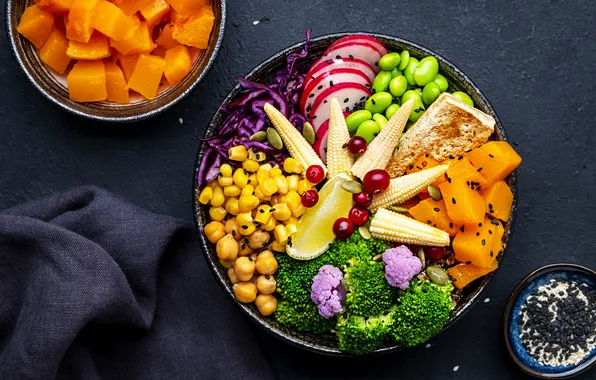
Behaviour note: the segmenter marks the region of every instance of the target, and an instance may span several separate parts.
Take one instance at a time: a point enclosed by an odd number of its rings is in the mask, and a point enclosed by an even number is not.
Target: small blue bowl
[[[536,377],[546,379],[563,379],[575,376],[591,368],[596,362],[596,348],[580,362],[574,365],[552,367],[541,364],[530,355],[523,346],[519,338],[519,324],[520,310],[528,296],[536,292],[539,286],[548,284],[551,279],[558,280],[573,280],[579,283],[585,283],[596,289],[596,272],[589,268],[574,264],[553,264],[538,269],[531,273],[519,283],[510,297],[504,313],[504,334],[507,348],[514,362],[525,372]]]

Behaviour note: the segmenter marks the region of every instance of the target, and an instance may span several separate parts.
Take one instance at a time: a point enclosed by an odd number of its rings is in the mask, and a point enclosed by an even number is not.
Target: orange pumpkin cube
[[[196,14],[181,22],[173,24],[172,34],[173,38],[182,44],[200,49],[207,49],[215,18],[212,10],[210,6],[203,6]]]
[[[128,83],[131,77],[139,57],[139,54],[124,55],[116,51],[115,55],[116,61],[122,70],[125,78]]]
[[[502,239],[505,231],[503,226],[500,221],[496,219],[489,215],[488,218],[490,221],[491,225],[489,233],[494,234],[491,248],[491,252],[494,257],[497,257],[500,252],[503,248]]]
[[[485,203],[485,212],[504,221],[508,221],[510,216],[512,203],[513,203],[513,195],[509,186],[504,180],[498,180],[493,185],[486,189],[481,190],[480,193],[484,199]]]
[[[180,14],[182,13],[176,11],[175,9],[171,9],[170,16],[170,21],[172,24],[176,23],[180,23],[186,21],[189,17],[188,15]]]
[[[480,194],[476,191],[471,189],[463,180],[457,179],[452,179],[451,182],[448,181],[441,184],[439,187],[446,205],[448,215],[453,222],[458,225],[469,224],[476,224],[482,222],[485,212],[485,207],[484,200]]]
[[[103,61],[98,60],[96,61],[78,61],[68,75],[67,80],[70,99],[79,102],[89,102],[107,100],[106,78],[105,69]]]
[[[467,263],[471,263],[477,266],[485,268],[491,267],[496,259],[497,254],[493,250],[495,245],[493,239],[497,239],[497,226],[493,225],[487,216],[481,222],[475,225],[467,225],[463,227],[463,232],[460,231],[455,237],[452,244],[456,259],[461,262]]]
[[[448,268],[447,272],[453,279],[453,285],[459,289],[463,289],[473,281],[482,277],[492,272],[498,268],[498,262],[495,260],[491,266],[486,268],[475,266],[477,265],[461,263],[454,266],[455,267]]]
[[[168,50],[161,46],[157,46],[150,54],[165,59],[165,55],[167,51]]]
[[[113,0],[112,2],[122,10],[127,16],[131,16],[144,7],[152,0]]]
[[[150,28],[158,24],[164,20],[170,11],[170,5],[164,0],[151,0],[147,5],[140,10],[141,14],[145,19]]]
[[[66,54],[69,44],[69,42],[64,33],[56,28],[53,29],[43,45],[39,51],[40,59],[54,70],[60,74],[63,74],[68,66],[71,60]]]
[[[182,44],[166,51],[165,58],[166,63],[164,73],[169,83],[172,85],[179,83],[192,69],[192,63],[190,54],[188,48]]]
[[[142,54],[141,53],[128,83],[128,88],[133,90],[139,93],[148,99],[152,99],[156,96],[165,67],[166,62],[163,58]]]
[[[138,53],[150,53],[156,46],[152,39],[150,30],[146,22],[142,22],[134,34],[127,38],[119,41],[111,40],[111,46],[124,55],[128,55]]]
[[[107,96],[107,100],[118,103],[125,104],[130,103],[130,99],[129,92],[126,86],[126,82],[122,71],[115,62],[105,62],[106,84]]]
[[[172,29],[170,24],[167,24],[163,29],[160,34],[159,36],[155,41],[157,45],[162,47],[166,49],[170,49],[180,44],[177,41],[173,39],[172,34]]]
[[[107,1],[103,1],[97,5],[92,21],[92,26],[97,30],[101,32],[105,35],[116,41],[120,41],[133,35],[136,31],[139,25],[131,18],[127,16],[115,5]]]
[[[407,168],[404,174],[405,175],[418,172],[422,170],[429,169],[433,167],[438,166],[440,163],[432,158],[428,154],[424,154],[419,156],[417,160]],[[437,179],[433,184],[434,186],[438,186],[447,180],[447,174],[444,175]]]
[[[92,24],[92,20],[95,9],[102,0],[74,0],[68,15],[68,21],[66,25],[66,35],[68,39],[80,42],[88,42],[94,30]]]
[[[429,198],[419,202],[416,206],[409,208],[409,214],[415,219],[423,223],[425,223],[444,231],[448,232],[451,236],[455,236],[459,231],[458,226],[454,224],[447,214],[447,209],[443,200],[435,201],[431,198]]]
[[[198,12],[201,7],[208,4],[206,0],[166,0],[171,6],[174,9],[178,12],[184,15],[193,15]]]
[[[73,0],[40,0],[36,3],[40,8],[46,11],[56,14],[64,15],[68,13],[73,2]]]
[[[32,43],[36,48],[40,49],[51,32],[54,22],[54,16],[52,13],[42,10],[36,4],[26,8],[22,15],[19,23],[17,27],[17,31]]]
[[[76,41],[70,41],[66,54],[72,59],[83,60],[95,60],[109,57],[111,54],[108,38],[102,34],[96,31],[87,43],[84,43]]]
[[[451,161],[447,173],[448,178],[464,180],[470,186],[472,190],[476,190],[489,187],[493,182],[485,178],[471,162],[465,156],[461,156]]]
[[[488,180],[493,182],[499,180],[505,179],[510,174],[518,167],[522,159],[515,151],[507,141],[491,141],[471,151],[468,155],[469,160],[477,167]]]

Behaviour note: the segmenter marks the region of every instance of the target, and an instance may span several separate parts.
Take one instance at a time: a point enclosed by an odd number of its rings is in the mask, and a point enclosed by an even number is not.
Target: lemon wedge
[[[347,216],[352,205],[352,194],[342,188],[342,183],[353,179],[349,174],[342,172],[331,178],[322,188],[319,193],[319,201],[314,207],[310,208],[303,214],[298,223],[296,232],[291,237],[291,245],[288,244],[286,250],[288,255],[293,258],[299,260],[311,260],[323,254],[328,248],[335,238],[332,228],[335,221],[338,218]]]

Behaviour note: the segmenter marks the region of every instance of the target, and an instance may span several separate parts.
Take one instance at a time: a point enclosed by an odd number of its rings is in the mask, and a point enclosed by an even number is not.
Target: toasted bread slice
[[[494,130],[495,121],[493,117],[477,109],[471,107],[449,94],[443,93],[439,97],[407,132],[401,140],[386,169],[391,177],[402,176],[409,165],[413,163],[421,154],[428,154],[437,161],[442,162],[453,156],[461,155],[467,150],[476,148],[486,142]]]

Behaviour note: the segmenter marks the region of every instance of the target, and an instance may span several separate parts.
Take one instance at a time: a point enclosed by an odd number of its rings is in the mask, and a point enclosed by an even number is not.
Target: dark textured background
[[[234,80],[277,51],[302,39],[308,27],[317,35],[333,32],[360,30],[390,34],[417,42],[439,53],[463,70],[482,90],[496,110],[524,162],[519,170],[519,215],[504,263],[476,306],[454,326],[430,342],[431,348],[419,347],[408,351],[379,357],[345,360],[319,357],[282,343],[251,326],[251,331],[280,378],[307,377],[351,378],[378,377],[429,379],[495,379],[523,377],[507,357],[502,335],[502,312],[511,290],[527,273],[541,265],[563,261],[579,263],[596,269],[592,225],[595,221],[595,153],[596,39],[596,8],[592,1],[508,1],[504,0],[464,1],[341,1],[262,0],[249,2],[229,0],[227,31],[219,57],[204,83],[182,102],[161,116],[135,125],[105,125],[70,116],[48,102],[27,81],[10,54],[5,34],[0,32],[0,49],[3,58],[0,64],[0,209],[81,184],[94,184],[115,192],[150,210],[192,221],[190,189],[198,138],[220,101],[233,86]],[[594,370],[580,378],[594,378]]]

